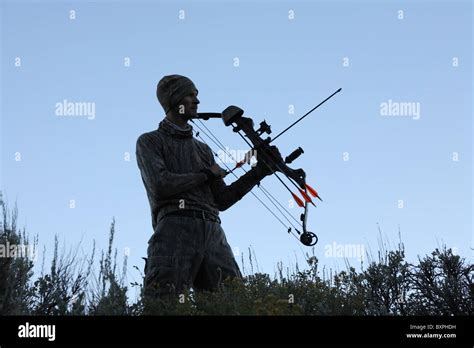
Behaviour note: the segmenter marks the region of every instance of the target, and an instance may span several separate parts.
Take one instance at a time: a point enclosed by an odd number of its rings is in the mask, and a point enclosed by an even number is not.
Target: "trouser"
[[[178,216],[164,216],[159,222],[153,235],[148,242],[148,258],[145,268],[144,290],[146,298],[156,298],[164,295],[179,294],[186,289],[205,290],[212,291],[217,289],[222,281],[227,278],[242,277],[239,269],[220,223],[192,217]]]

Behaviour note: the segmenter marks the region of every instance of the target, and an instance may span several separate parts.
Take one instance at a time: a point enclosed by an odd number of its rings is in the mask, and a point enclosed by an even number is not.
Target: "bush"
[[[218,292],[196,292],[191,290],[174,298],[144,302],[142,283],[135,282],[130,284],[140,290],[140,296],[132,301],[129,297],[126,282],[127,258],[123,260],[122,274],[117,273],[117,250],[112,247],[115,233],[115,220],[113,219],[109,232],[109,243],[107,251],[101,253],[98,274],[94,269],[95,244],[90,257],[79,257],[77,248],[73,251],[58,253],[58,239],[55,239],[54,254],[48,274],[43,272],[33,281],[34,260],[18,257],[0,257],[0,315],[147,315],[151,314],[170,315],[473,315],[473,284],[474,266],[445,247],[436,250],[430,255],[418,259],[418,264],[414,265],[406,262],[404,248],[401,242],[396,250],[378,252],[378,260],[372,260],[367,268],[357,272],[352,266],[327,278],[324,271],[321,278],[317,257],[307,255],[307,268],[303,270],[287,271],[284,277],[282,264],[278,263],[278,273],[274,277],[261,273],[253,273],[252,253],[249,252],[252,274],[247,275],[241,280],[227,280],[221,283]],[[3,220],[0,229],[0,246],[30,244],[25,231],[17,231],[17,207],[10,213],[0,194]],[[36,250],[38,242],[36,237],[32,244]]]

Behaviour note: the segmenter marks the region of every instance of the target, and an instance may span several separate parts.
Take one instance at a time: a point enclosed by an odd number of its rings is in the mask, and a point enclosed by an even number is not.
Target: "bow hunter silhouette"
[[[136,148],[137,162],[150,204],[154,232],[149,241],[144,283],[145,297],[153,297],[175,294],[191,287],[197,290],[215,290],[222,280],[229,277],[242,277],[220,223],[219,212],[230,207],[250,191],[294,236],[293,228],[304,245],[314,245],[317,241],[316,235],[306,230],[308,204],[314,204],[310,196],[320,198],[317,192],[305,182],[305,171],[287,166],[303,152],[300,147],[283,160],[279,151],[271,142],[281,135],[339,91],[340,89],[272,139],[260,137],[264,133],[271,134],[271,127],[263,121],[258,129],[254,131],[252,119],[243,116],[243,110],[231,105],[221,113],[197,113],[199,101],[197,88],[189,78],[179,75],[170,75],[162,78],[157,87],[157,97],[167,115],[160,123],[158,129],[141,135],[138,139]],[[214,153],[199,133],[205,134],[224,151],[222,144],[200,120],[219,117],[244,139],[258,157],[258,164],[230,185],[225,184],[223,177],[238,168],[242,168],[249,156],[243,161],[236,161],[235,168],[225,171],[215,164]],[[286,210],[262,185],[258,186],[293,227],[288,227],[251,189],[265,177],[274,174],[289,191],[297,204],[304,209],[299,222],[293,217],[290,221]],[[277,172],[282,174],[295,187],[303,200],[289,188]],[[202,141],[193,138],[193,129],[188,120],[200,130],[196,134]],[[199,120],[200,126],[193,119]]]

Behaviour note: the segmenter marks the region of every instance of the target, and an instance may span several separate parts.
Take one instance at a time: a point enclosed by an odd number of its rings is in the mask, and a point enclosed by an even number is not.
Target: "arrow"
[[[277,135],[270,141],[270,143],[274,141],[283,134],[311,113],[324,103],[342,90],[342,88],[340,88],[332,94],[316,106],[301,117],[296,121],[289,126]]]

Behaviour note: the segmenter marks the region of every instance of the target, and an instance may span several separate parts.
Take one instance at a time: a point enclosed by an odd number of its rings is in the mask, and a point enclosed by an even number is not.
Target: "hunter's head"
[[[158,84],[156,93],[157,97],[167,116],[171,113],[172,116],[179,116],[189,119],[197,115],[198,104],[201,103],[197,97],[198,91],[193,82],[187,77],[179,75],[169,75],[163,77]]]

